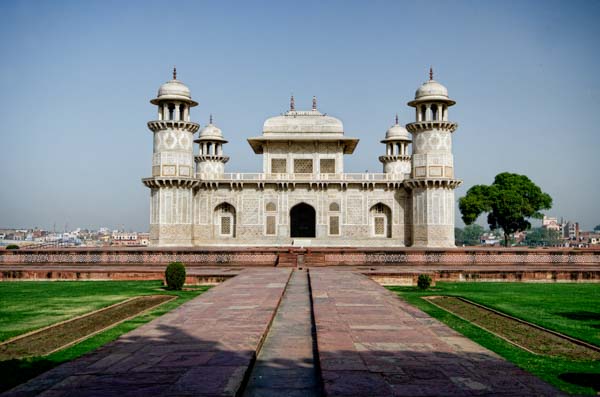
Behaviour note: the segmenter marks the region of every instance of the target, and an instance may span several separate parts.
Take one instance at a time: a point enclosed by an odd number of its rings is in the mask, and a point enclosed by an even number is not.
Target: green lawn
[[[206,291],[209,287],[198,287],[190,291],[165,291],[160,281],[71,281],[39,282],[24,281],[0,283],[0,340],[5,340],[17,335],[108,306],[134,296],[160,294],[175,295],[179,297],[133,319],[124,322],[110,329],[63,350],[47,356],[17,360],[0,361],[0,393],[63,362],[71,360],[99,347],[173,309]]]
[[[439,282],[436,287],[424,292],[412,287],[388,287],[409,302],[473,340],[563,390],[575,394],[595,394],[594,388],[590,387],[592,383],[597,384],[600,377],[600,362],[573,361],[559,358],[538,356],[524,351],[485,331],[425,301],[420,297],[430,295],[445,295],[460,296],[511,315],[588,342],[600,346],[600,284],[552,283],[450,283]]]

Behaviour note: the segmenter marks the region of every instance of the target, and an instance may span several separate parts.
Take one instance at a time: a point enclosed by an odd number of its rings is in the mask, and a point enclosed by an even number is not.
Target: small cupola
[[[153,104],[158,106],[158,120],[183,121],[190,121],[190,108],[198,105],[198,103],[192,100],[190,89],[183,83],[177,79],[177,71],[174,66],[172,80],[168,81],[160,86],[157,97],[149,101]]]
[[[448,121],[448,108],[457,102],[449,98],[448,91],[446,87],[433,79],[433,69],[430,67],[429,76],[429,80],[422,84],[416,91],[414,100],[407,103],[416,109],[416,122],[429,121]]]
[[[411,163],[410,165],[411,157],[409,151],[409,146],[412,140],[410,135],[406,128],[399,124],[398,114],[396,115],[394,124],[386,131],[385,138],[380,142],[386,145],[386,154],[378,158],[383,164],[383,172],[385,173],[397,175],[399,179],[403,179],[405,175],[410,173]]]
[[[200,130],[199,137],[194,142],[198,143],[199,147],[199,153],[196,157],[196,165],[197,172],[201,178],[208,178],[224,174],[224,164],[229,161],[229,157],[223,154],[223,145],[228,142],[224,138],[221,129],[216,126],[213,122],[213,117],[211,113],[208,125]]]

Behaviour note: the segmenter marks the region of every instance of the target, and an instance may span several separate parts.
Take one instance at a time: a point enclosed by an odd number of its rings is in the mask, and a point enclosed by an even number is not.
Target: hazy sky
[[[600,2],[596,1],[313,1],[232,2],[226,1],[4,1],[0,2],[0,176],[0,227],[80,227],[123,226],[127,229],[147,230],[149,215],[149,191],[139,180],[151,174],[152,136],[145,123],[157,116],[149,101],[177,64],[178,77],[191,88],[193,98],[201,104],[192,110],[192,120],[206,125],[210,112],[230,143],[224,149],[231,159],[225,168],[230,172],[259,172],[262,160],[249,147],[246,138],[260,134],[264,119],[287,110],[290,92],[296,96],[296,108],[310,108],[312,95],[318,96],[319,109],[344,121],[346,135],[361,138],[355,154],[346,157],[346,172],[382,172],[378,157],[385,149],[379,142],[397,112],[402,123],[413,122],[414,112],[407,105],[433,65],[436,79],[447,86],[457,105],[450,109],[450,119],[460,124],[454,136],[455,174],[465,182],[456,192],[457,201],[473,184],[491,183],[497,173],[507,171],[526,174],[555,199],[551,215],[579,221],[586,230],[600,223],[600,54]]]

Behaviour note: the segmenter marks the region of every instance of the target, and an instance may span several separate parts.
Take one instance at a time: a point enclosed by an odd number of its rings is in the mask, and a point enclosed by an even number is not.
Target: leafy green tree
[[[526,234],[525,243],[532,246],[554,246],[560,244],[560,233],[555,230],[551,230],[544,228],[540,227],[538,228],[534,228]]]
[[[481,241],[481,237],[485,231],[483,227],[477,224],[471,224],[473,225],[468,225],[463,229],[455,228],[455,244],[458,246],[465,245],[467,246],[480,245]]]
[[[596,225],[593,230],[596,232],[600,232],[600,224],[598,225]]]
[[[487,222],[492,230],[501,228],[504,234],[505,246],[508,246],[510,235],[518,231],[528,230],[531,226],[528,218],[542,219],[543,215],[540,211],[546,209],[550,209],[552,205],[552,197],[544,192],[526,176],[505,172],[497,175],[491,185],[475,185],[468,190],[466,196],[459,199],[459,206],[465,225],[473,224],[482,213],[488,213]]]

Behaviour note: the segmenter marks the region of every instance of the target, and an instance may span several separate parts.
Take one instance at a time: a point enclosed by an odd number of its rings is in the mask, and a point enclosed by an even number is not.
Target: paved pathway
[[[246,397],[288,396],[311,397],[320,395],[320,384],[313,356],[313,345],[310,296],[307,271],[294,271],[268,335],[259,354],[244,395]]]
[[[393,294],[365,276],[349,272],[342,272],[325,269],[311,269],[311,283],[319,354],[325,393],[329,396],[457,396],[483,395],[506,396],[551,396],[560,394],[552,387],[464,337],[421,311],[400,300]]]
[[[244,393],[244,380],[246,396],[318,395],[321,390],[328,396],[459,396],[482,395],[507,396],[560,395],[555,389],[457,333],[394,295],[365,276],[349,271],[338,271],[327,268],[312,268],[308,280],[304,271],[295,271],[291,280],[289,268],[244,269],[240,274],[169,313],[131,332],[90,354],[60,366],[5,394],[9,396],[174,396],[232,396]],[[313,336],[311,318],[311,289],[314,320],[318,345],[318,362],[313,356]]]
[[[290,269],[269,269],[265,270],[248,270],[169,313],[127,334],[93,353],[58,367],[7,393],[6,396],[120,396],[233,396],[238,390],[266,334],[289,279]]]

